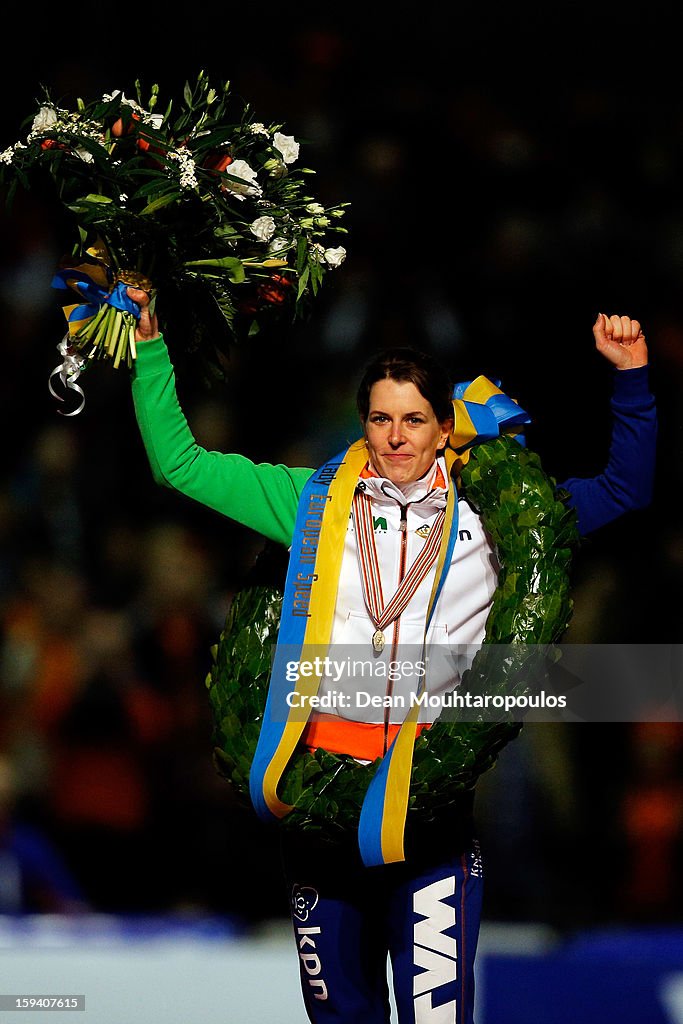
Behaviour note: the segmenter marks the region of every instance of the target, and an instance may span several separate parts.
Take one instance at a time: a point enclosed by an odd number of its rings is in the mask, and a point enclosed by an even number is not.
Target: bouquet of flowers
[[[87,104],[79,98],[73,110],[62,108],[46,91],[36,113],[25,122],[29,134],[0,153],[0,183],[5,184],[9,205],[18,186],[29,189],[39,176],[50,183],[75,232],[72,251],[61,260],[52,284],[67,296],[63,304],[68,330],[60,348],[64,361],[58,369],[64,383],[72,383],[90,360],[101,358],[129,366],[135,357],[134,332],[140,307],[127,296],[129,286],[164,295],[159,312],[161,330],[180,340],[185,351],[202,355],[205,367],[222,374],[222,358],[234,343],[254,335],[268,322],[287,314],[293,320],[305,315],[327,272],[343,263],[347,251],[330,243],[330,235],[346,232],[340,222],[348,203],[326,207],[308,193],[307,178],[315,172],[298,164],[300,144],[279,125],[265,125],[253,119],[248,104],[233,102],[229,81],[214,88],[203,71],[193,86],[186,82],[182,97],[162,104],[158,85],[153,85],[145,103],[138,80],[135,101],[119,90]]]

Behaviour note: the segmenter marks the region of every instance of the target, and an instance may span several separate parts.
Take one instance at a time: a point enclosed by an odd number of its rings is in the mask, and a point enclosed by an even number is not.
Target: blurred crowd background
[[[464,4],[427,10],[399,2],[368,19],[359,8],[264,3],[255,10],[155,15],[153,9],[98,33],[95,19],[77,43],[66,13],[41,23],[17,70],[3,66],[0,149],[18,139],[43,84],[71,101],[119,88],[131,95],[136,77],[170,95],[202,68],[248,100],[261,121],[278,121],[300,140],[322,201],[350,201],[346,263],[328,277],[310,319],[233,352],[226,382],[208,387],[186,365],[177,385],[195,435],[206,448],[239,451],[256,460],[315,466],[355,436],[354,385],[363,364],[379,346],[404,342],[429,348],[459,380],[485,372],[535,416],[527,437],[553,476],[592,475],[604,465],[609,435],[610,370],[594,351],[591,327],[598,312],[628,314],[642,320],[652,355],[651,381],[659,402],[660,436],[655,502],[586,540],[576,567],[575,615],[567,640],[579,643],[676,644],[681,614],[683,539],[679,509],[683,391],[683,87],[667,8],[621,10],[617,5],[561,3],[550,8]],[[209,912],[255,921],[287,913],[273,841],[235,800],[211,763],[211,719],[204,682],[227,610],[262,548],[260,537],[154,485],[135,426],[127,372],[96,364],[83,379],[87,405],[77,417],[63,418],[47,387],[64,321],[50,284],[61,243],[50,195],[27,193],[0,215],[0,414],[5,442],[0,473],[0,911]],[[563,930],[615,921],[665,923],[681,921],[683,726],[666,722],[528,726],[480,784],[477,809],[488,876],[484,914],[491,920],[542,921]]]

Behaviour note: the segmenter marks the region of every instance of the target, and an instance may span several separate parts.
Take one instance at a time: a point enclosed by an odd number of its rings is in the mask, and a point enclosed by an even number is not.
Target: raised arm
[[[129,296],[140,306],[141,314],[136,332],[137,357],[132,371],[132,391],[136,416],[154,478],[159,483],[177,491],[285,546],[290,545],[300,493],[311,469],[291,469],[282,465],[255,464],[241,455],[208,451],[196,442],[177,398],[174,370],[147,293],[129,288]]]
[[[585,536],[627,512],[646,507],[652,499],[656,453],[657,421],[655,400],[649,389],[648,352],[646,341],[639,322],[625,316],[599,314],[593,327],[596,350],[614,366],[611,403],[612,429],[608,460],[604,471],[594,478],[570,478],[560,485],[568,490],[571,496],[569,504],[577,508],[580,532]]]

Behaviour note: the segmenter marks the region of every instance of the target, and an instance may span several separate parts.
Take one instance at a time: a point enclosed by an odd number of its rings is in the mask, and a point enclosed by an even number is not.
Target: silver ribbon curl
[[[52,381],[55,376],[59,376],[62,384],[67,390],[73,390],[81,396],[81,401],[78,407],[70,412],[64,413],[61,409],[56,410],[63,416],[75,416],[83,409],[85,402],[85,396],[81,387],[75,383],[87,364],[87,359],[79,353],[69,348],[69,333],[67,332],[57,347],[58,351],[62,357],[62,362],[51,372],[48,382],[49,391],[58,401],[62,402],[66,399],[55,391],[52,385]]]

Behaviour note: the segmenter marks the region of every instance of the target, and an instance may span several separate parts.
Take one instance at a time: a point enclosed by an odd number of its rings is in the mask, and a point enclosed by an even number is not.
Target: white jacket
[[[349,519],[336,602],[329,657],[330,665],[322,680],[319,697],[328,696],[323,712],[355,721],[401,723],[410,705],[410,695],[424,685],[428,694],[440,696],[453,689],[482,642],[486,621],[497,582],[498,562],[480,518],[463,498],[458,500],[458,534],[450,567],[427,633],[427,647],[423,647],[427,607],[436,569],[434,564],[399,619],[385,629],[386,645],[379,655],[372,647],[372,637],[376,628],[367,610],[362,589],[353,513]],[[423,478],[400,489],[386,479],[376,476],[363,477],[359,485],[371,499],[376,548],[385,604],[398,587],[402,562],[406,572],[424,544],[424,535],[446,503],[448,476],[442,459]],[[421,706],[419,721],[432,722],[440,714],[440,708]],[[405,532],[401,528],[402,510],[406,520]]]

